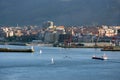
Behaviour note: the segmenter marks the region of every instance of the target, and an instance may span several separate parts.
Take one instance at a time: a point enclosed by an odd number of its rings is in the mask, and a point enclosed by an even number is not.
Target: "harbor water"
[[[65,48],[51,47],[47,47],[33,46],[35,52],[31,53],[26,53],[8,52],[0,52],[0,80],[120,80],[120,52],[104,51],[100,51],[100,49],[88,48]],[[92,55],[101,56],[105,53],[108,57],[108,60],[96,60],[92,59]],[[31,48],[28,46],[16,46],[8,45],[10,46],[0,45],[0,47],[19,48],[27,48],[25,47]]]

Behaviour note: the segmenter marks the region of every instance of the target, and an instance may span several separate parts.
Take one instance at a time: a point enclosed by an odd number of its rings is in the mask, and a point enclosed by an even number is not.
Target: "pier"
[[[0,52],[34,52],[34,49],[14,49],[4,48],[0,48]]]

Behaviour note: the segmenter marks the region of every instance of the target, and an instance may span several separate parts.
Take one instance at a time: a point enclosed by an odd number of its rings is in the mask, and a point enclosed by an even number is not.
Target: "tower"
[[[43,27],[46,28],[53,27],[54,25],[55,24],[51,21],[48,21],[43,23]]]

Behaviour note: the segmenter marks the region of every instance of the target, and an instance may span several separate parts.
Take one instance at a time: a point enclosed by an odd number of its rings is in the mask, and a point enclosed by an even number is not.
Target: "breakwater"
[[[4,48],[0,48],[0,52],[34,52],[34,49],[14,49]]]

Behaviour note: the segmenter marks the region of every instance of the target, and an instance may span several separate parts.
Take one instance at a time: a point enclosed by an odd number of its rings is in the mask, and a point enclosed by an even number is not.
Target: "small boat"
[[[105,54],[101,57],[98,57],[94,55],[93,57],[92,55],[92,59],[104,60],[107,60],[108,58]]]

